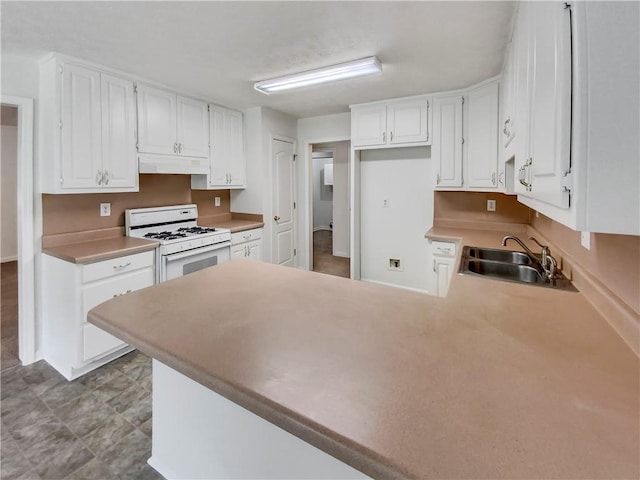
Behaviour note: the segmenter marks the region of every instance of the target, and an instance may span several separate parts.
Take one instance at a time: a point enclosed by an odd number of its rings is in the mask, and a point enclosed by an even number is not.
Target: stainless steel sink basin
[[[473,247],[469,247],[468,252],[468,257],[476,259],[503,262],[520,265],[531,265],[532,262],[528,255],[522,252],[494,249]]]
[[[470,246],[464,246],[459,270],[461,274],[471,275],[504,281],[539,286],[570,291],[578,291],[564,275],[558,271],[555,278],[550,281],[545,279],[541,270],[539,271],[534,262],[528,255],[522,252],[505,250],[481,248]]]

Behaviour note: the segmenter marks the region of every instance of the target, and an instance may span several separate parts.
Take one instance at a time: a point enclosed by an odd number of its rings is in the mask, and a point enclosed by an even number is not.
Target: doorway
[[[17,218],[17,158],[18,136],[18,108],[8,105],[2,105],[0,116],[1,151],[0,178],[1,209],[0,244],[0,326],[1,348],[0,369],[4,370],[19,364],[18,315],[18,257]]]
[[[349,223],[349,165],[350,141],[340,141],[311,144],[312,215],[312,224],[313,248],[311,257],[313,271],[343,277],[350,278],[350,252],[349,244],[350,240]]]

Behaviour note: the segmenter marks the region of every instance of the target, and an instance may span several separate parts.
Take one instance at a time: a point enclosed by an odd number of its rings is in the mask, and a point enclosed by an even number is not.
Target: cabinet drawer
[[[122,274],[146,267],[153,267],[155,254],[153,250],[150,251],[124,256],[90,264],[83,265],[82,272],[82,281],[85,283]]]
[[[452,257],[456,255],[456,245],[454,242],[432,241],[432,249],[434,255],[451,256]]]
[[[82,289],[82,314],[81,323],[85,323],[87,319],[87,315],[88,311],[97,305],[112,298],[149,286],[154,285],[154,268],[148,267],[131,273],[120,275],[116,277],[86,285]]]
[[[262,235],[262,228],[258,228],[234,233],[232,233],[231,238],[232,245],[236,245],[244,243],[251,241],[260,239]]]
[[[87,324],[83,326],[83,361],[87,361],[111,352],[126,345],[127,344],[118,338],[91,324]]]

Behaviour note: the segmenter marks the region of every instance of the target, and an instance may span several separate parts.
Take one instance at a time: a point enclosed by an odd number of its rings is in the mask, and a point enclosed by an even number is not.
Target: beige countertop
[[[640,365],[635,355],[583,295],[455,274],[446,299],[296,269],[255,262],[230,262],[111,300],[89,311],[89,320],[157,359],[374,478],[638,478],[640,474]],[[463,244],[497,246],[505,232],[434,230],[430,234],[459,238]]]
[[[43,252],[69,262],[81,264],[86,264],[106,260],[120,256],[138,253],[155,249],[159,244],[158,242],[144,239],[122,236],[114,237],[47,247],[43,247]]]
[[[231,219],[233,220],[219,221],[206,221],[202,223],[202,226],[224,228],[230,229],[232,234],[233,233],[244,231],[257,228],[262,228],[265,224],[262,222],[249,220],[239,219]]]

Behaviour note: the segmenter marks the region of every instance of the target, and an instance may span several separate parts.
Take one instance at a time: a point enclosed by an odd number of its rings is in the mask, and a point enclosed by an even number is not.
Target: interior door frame
[[[18,111],[17,146],[17,203],[18,265],[18,335],[19,349],[18,354],[23,366],[32,363],[36,360],[36,315],[35,300],[36,282],[35,278],[36,262],[36,255],[40,250],[40,241],[42,234],[42,209],[40,193],[33,187],[37,184],[34,172],[34,100],[30,98],[5,95],[1,95],[0,102],[4,105],[17,107]]]
[[[267,233],[269,240],[269,258],[271,263],[274,263],[274,250],[272,221],[273,215],[273,201],[275,180],[273,176],[274,160],[273,141],[275,140],[292,144],[292,152],[294,157],[292,178],[292,197],[295,204],[298,205],[297,190],[297,139],[283,135],[270,133],[269,150],[269,168],[268,173],[270,180],[269,196],[267,204],[268,211],[267,222],[264,222],[266,227],[268,225]],[[294,252],[297,252],[297,234],[298,228],[297,213],[298,209],[295,208],[292,216],[293,230],[293,243]],[[298,259],[299,255],[294,254],[294,267],[298,268]]]
[[[351,141],[351,135],[347,136],[325,137],[314,139],[306,139],[304,142],[304,176],[303,183],[305,192],[303,193],[306,199],[306,212],[302,209],[300,209],[302,217],[301,220],[305,234],[304,242],[307,246],[307,262],[306,269],[313,271],[313,180],[312,149],[314,144]]]

